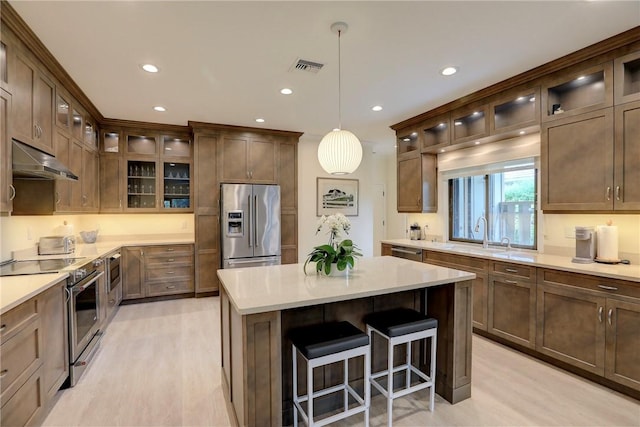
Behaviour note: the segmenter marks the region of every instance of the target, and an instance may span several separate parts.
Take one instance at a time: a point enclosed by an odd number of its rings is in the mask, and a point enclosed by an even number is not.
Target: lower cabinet
[[[155,246],[140,246],[123,248],[123,300],[160,296],[194,293],[194,252],[193,245],[157,245]]]
[[[424,262],[431,264],[452,268],[477,274],[472,283],[473,303],[473,311],[472,315],[473,321],[473,327],[485,331],[487,330],[487,314],[488,272],[489,261],[484,259],[454,254],[444,253],[436,251],[424,251],[423,256]]]
[[[536,268],[515,264],[492,261],[489,277],[488,296],[488,327],[486,331],[502,338],[535,349],[536,307]]]
[[[537,325],[536,350],[569,364],[601,376],[636,390],[640,390],[640,309],[640,288],[635,284],[627,282],[584,275],[567,273],[550,270],[542,270],[539,275],[537,290]]]
[[[42,293],[12,309],[1,316],[2,329],[0,329],[0,359],[2,363],[2,375],[0,375],[0,425],[7,426],[39,425],[45,417],[54,396],[69,375],[66,291],[66,278]]]

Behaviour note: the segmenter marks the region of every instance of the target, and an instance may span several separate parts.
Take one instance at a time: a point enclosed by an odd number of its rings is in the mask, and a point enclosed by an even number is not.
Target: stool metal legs
[[[302,415],[304,422],[309,426],[322,426],[364,411],[365,427],[369,427],[370,388],[369,383],[371,365],[369,345],[352,349],[337,353],[311,359],[302,358],[306,361],[307,369],[307,394],[298,396],[298,387],[297,380],[298,376],[297,361],[299,352],[296,347],[292,344],[293,390],[294,427],[298,427],[298,414]],[[313,372],[314,368],[334,363],[342,360],[344,367],[344,378],[342,384],[314,392],[313,379]],[[343,411],[318,421],[314,421],[314,399],[323,396],[343,390]],[[349,378],[348,361],[352,358],[364,355],[364,386],[364,397],[360,396],[349,384]],[[358,402],[359,406],[349,409],[348,407],[349,395]],[[307,401],[307,412],[302,408],[301,403]]]
[[[371,373],[371,385],[380,391],[387,399],[387,425],[392,427],[392,411],[394,399],[414,392],[426,388],[430,388],[429,403],[430,412],[433,412],[435,401],[436,344],[437,328],[433,328],[409,334],[393,337],[389,337],[367,324],[367,334],[369,335],[371,345],[373,345],[373,331],[388,341],[387,369],[382,371]],[[427,375],[411,363],[412,349],[411,342],[427,338],[430,338],[431,346],[430,375]],[[394,347],[402,344],[406,344],[406,357],[405,364],[394,367]],[[394,391],[394,373],[405,371],[405,387],[397,391]],[[411,375],[412,373],[418,376],[423,381],[411,386]],[[376,380],[387,375],[386,388]]]

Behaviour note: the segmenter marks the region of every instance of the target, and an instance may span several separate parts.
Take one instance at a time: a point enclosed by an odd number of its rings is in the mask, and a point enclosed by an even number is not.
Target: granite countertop
[[[81,257],[86,258],[83,262],[88,262],[93,259],[102,258],[123,247],[130,246],[139,246],[177,244],[194,244],[194,235],[155,235],[151,236],[141,235],[139,236],[99,236],[96,243],[90,244],[78,243],[74,253],[63,255],[37,255],[37,250],[23,251],[15,258],[20,260],[43,259],[72,257],[77,258]],[[69,275],[64,269],[57,273],[0,277],[0,314],[3,314],[11,309],[53,286],[61,280],[65,280]]]
[[[571,257],[555,255],[541,254],[532,251],[514,250],[507,251],[503,248],[494,248],[486,249],[476,246],[454,243],[431,242],[423,240],[394,239],[392,240],[382,240],[382,243],[407,247],[444,252],[494,260],[498,260],[577,273],[588,274],[597,276],[630,281],[640,283],[640,265],[636,264],[627,265],[623,264],[609,264],[593,263],[585,264],[573,263]]]
[[[220,281],[236,310],[242,315],[259,313],[328,303],[429,287],[459,281],[471,280],[475,278],[475,274],[437,266],[415,262],[393,257],[385,257],[361,258],[357,260],[355,269],[346,276],[329,277],[315,274],[312,266],[308,267],[309,275],[303,273],[303,264],[294,264],[247,268],[217,270]]]

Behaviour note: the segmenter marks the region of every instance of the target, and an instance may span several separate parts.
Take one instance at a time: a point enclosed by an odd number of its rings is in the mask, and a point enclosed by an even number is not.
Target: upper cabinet
[[[561,119],[565,117],[589,112],[613,105],[613,63],[609,61],[598,65],[587,68],[575,67],[570,71],[559,72],[545,79],[542,89],[542,120],[545,121]]]
[[[12,212],[12,200],[15,196],[15,189],[12,183],[11,161],[12,145],[8,126],[11,120],[10,116],[12,107],[11,96],[8,92],[1,88],[0,89],[0,175],[0,213],[4,214]]]
[[[419,155],[421,146],[420,144],[419,129],[417,126],[396,131],[396,149],[398,158],[416,157]]]
[[[490,103],[489,111],[490,125],[490,133],[493,135],[521,131],[527,128],[538,126],[540,122],[540,91],[538,87],[519,90],[511,91],[502,95]]]
[[[617,58],[614,62],[614,97],[616,105],[629,102],[640,100],[640,51],[639,51]]]
[[[613,197],[614,209],[620,211],[627,211],[631,210],[640,211],[640,100],[615,107],[615,123],[614,180]]]
[[[459,144],[469,142],[474,142],[488,135],[489,133],[489,108],[487,104],[479,103],[481,104],[466,106],[451,113],[453,125],[452,134],[452,144]]]
[[[260,183],[267,184],[275,184],[278,180],[277,167],[277,145],[275,140],[267,135],[242,133],[224,135],[219,146],[221,150],[218,157],[220,178],[220,182]]]
[[[39,69],[26,53],[16,50],[12,63],[14,77],[11,86],[13,101],[12,132],[13,137],[34,147],[53,155],[55,150],[54,145],[54,101],[55,87],[53,82],[43,73]]]
[[[397,208],[398,212],[412,213],[413,212],[418,213],[437,212],[437,159],[435,155],[425,153],[414,157],[398,159],[397,166]]]
[[[444,150],[451,142],[451,129],[450,114],[446,114],[429,120],[421,125],[422,132],[421,151],[428,153],[436,153]]]

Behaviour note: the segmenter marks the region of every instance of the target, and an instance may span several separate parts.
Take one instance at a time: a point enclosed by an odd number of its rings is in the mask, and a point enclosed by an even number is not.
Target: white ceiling
[[[105,117],[185,125],[188,120],[298,131],[320,136],[337,126],[338,37],[329,30],[335,21],[345,21],[350,27],[342,37],[342,124],[374,150],[392,148],[396,138],[388,126],[639,25],[640,1],[498,2],[468,1],[427,2],[371,1],[341,2],[155,1],[10,1],[13,6]],[[289,71],[297,57],[326,64],[318,74]],[[138,66],[150,62],[159,66],[162,71],[154,76],[144,72]],[[461,68],[453,77],[442,77],[438,71],[449,64]],[[278,91],[285,86],[295,90],[293,95],[283,96]],[[168,110],[162,114],[152,110],[153,105],[164,105]],[[381,113],[370,110],[373,105],[383,105]],[[265,118],[265,123],[255,123],[257,117]]]

